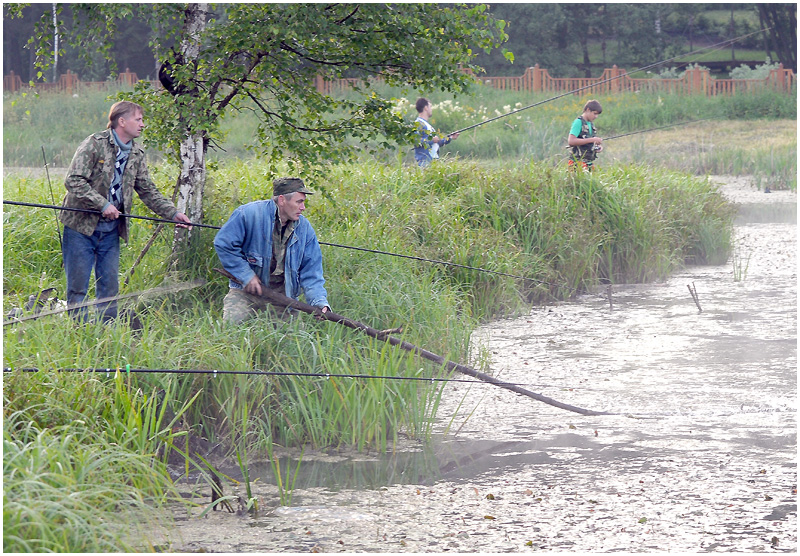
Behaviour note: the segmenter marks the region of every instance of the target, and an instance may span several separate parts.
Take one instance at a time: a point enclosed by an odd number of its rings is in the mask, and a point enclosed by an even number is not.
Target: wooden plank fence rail
[[[609,94],[624,92],[655,92],[667,94],[703,94],[708,96],[731,95],[737,92],[751,92],[766,87],[770,87],[781,92],[790,93],[796,85],[794,72],[790,69],[779,68],[772,70],[766,79],[714,79],[708,70],[697,68],[689,69],[681,79],[635,78],[625,75],[626,71],[616,66],[606,68],[599,78],[555,78],[538,65],[527,68],[522,76],[475,77],[476,81],[486,86],[505,91],[538,92],[557,94],[580,90],[577,94],[583,95],[604,93]],[[332,94],[347,90],[358,79],[338,79],[330,80],[317,76],[315,85],[318,91],[323,94]],[[379,76],[370,79],[375,83],[383,82]]]
[[[782,65],[772,70],[766,79],[714,79],[708,70],[697,68],[687,70],[681,79],[633,78],[625,74],[625,70],[615,66],[608,68],[597,78],[555,78],[537,64],[526,69],[522,76],[475,77],[476,81],[499,90],[521,92],[540,92],[554,94],[561,94],[581,89],[576,94],[582,95],[611,94],[623,92],[641,92],[671,94],[703,94],[709,96],[732,95],[738,92],[752,92],[768,87],[780,92],[791,93],[796,86],[796,77],[792,69],[784,69]],[[115,87],[132,86],[139,81],[136,74],[126,69],[116,80],[99,82],[81,81],[77,75],[68,71],[54,83],[33,83],[33,89],[42,92],[64,92],[77,95],[82,89],[107,90]],[[318,92],[328,95],[341,93],[353,87],[360,79],[327,79],[317,75],[314,83]],[[30,89],[30,84],[24,83],[13,71],[3,77],[3,91],[9,93]],[[383,79],[378,75],[370,79],[375,83],[381,83]],[[150,81],[156,87],[162,87],[158,81]]]
[[[3,77],[3,93],[13,93],[23,91],[49,92],[77,94],[84,90],[96,90],[105,91],[125,86],[131,87],[140,81],[135,73],[126,68],[126,71],[119,74],[116,80],[106,81],[81,81],[78,76],[69,70],[60,76],[58,82],[34,83],[32,87],[29,83],[22,82],[21,78],[12,71]],[[160,81],[149,81],[156,87],[161,87]]]

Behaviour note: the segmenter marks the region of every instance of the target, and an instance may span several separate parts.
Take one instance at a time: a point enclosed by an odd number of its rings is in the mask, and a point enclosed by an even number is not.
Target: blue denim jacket
[[[271,200],[248,203],[237,208],[215,236],[214,246],[223,267],[243,284],[247,284],[256,274],[264,285],[269,284],[270,263],[272,256],[272,235],[277,205]],[[297,300],[302,289],[308,304],[320,307],[329,306],[323,273],[321,251],[314,229],[302,214],[287,245],[285,260],[285,295]],[[242,285],[230,280],[230,287],[242,289]]]

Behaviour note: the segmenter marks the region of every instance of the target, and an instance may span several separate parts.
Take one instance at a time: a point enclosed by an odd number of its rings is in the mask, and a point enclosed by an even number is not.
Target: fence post
[[[624,71],[619,68],[615,63],[611,69],[611,78],[613,79],[610,83],[611,87],[611,91],[615,93],[619,92],[623,88],[620,80],[620,76],[624,74]]]
[[[3,81],[3,87],[4,91],[11,92],[16,92],[20,90],[22,85],[21,78],[12,71],[11,70],[9,75],[4,76]]]
[[[135,85],[138,80],[136,73],[131,72],[127,67],[125,72],[119,74],[118,79],[119,83],[124,84],[131,86]]]
[[[543,90],[543,72],[538,63],[532,68],[533,77],[532,88],[532,92],[539,92]]]
[[[709,76],[709,72],[700,68],[693,68],[686,71],[686,75],[688,83],[688,92],[693,94],[700,93],[708,95],[709,82],[708,78]]]
[[[781,90],[782,91],[786,91],[790,90],[790,86],[788,85],[789,79],[789,70],[785,70],[782,63],[780,63],[778,68],[770,70],[767,82],[772,88]]]
[[[59,88],[69,94],[73,94],[77,90],[78,86],[78,79],[77,75],[72,73],[70,69],[66,73],[61,75],[59,81]]]

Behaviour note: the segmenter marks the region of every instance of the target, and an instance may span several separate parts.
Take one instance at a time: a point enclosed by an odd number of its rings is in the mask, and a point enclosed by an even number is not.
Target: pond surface
[[[606,290],[550,306],[534,308],[526,317],[493,322],[474,333],[475,352],[491,355],[491,375],[572,405],[616,414],[590,417],[571,413],[489,385],[450,383],[442,399],[437,435],[430,449],[410,448],[391,457],[304,455],[290,507],[279,507],[279,492],[269,465],[250,467],[263,511],[256,517],[215,511],[202,518],[179,511],[176,524],[162,548],[175,551],[260,552],[522,552],[545,551],[604,552],[797,552],[796,470],[797,349],[796,194],[788,192],[761,193],[740,179],[726,179],[723,190],[741,206],[735,232],[736,257],[724,265],[686,268],[661,284],[613,287],[610,301]],[[697,304],[689,293],[690,284],[697,293]]]

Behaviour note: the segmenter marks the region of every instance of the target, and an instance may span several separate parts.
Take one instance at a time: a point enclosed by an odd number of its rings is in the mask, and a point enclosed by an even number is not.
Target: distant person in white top
[[[428,121],[432,113],[432,105],[428,99],[421,97],[416,102],[416,109],[419,115],[415,122],[420,136],[420,142],[414,147],[415,159],[419,166],[424,168],[430,165],[433,160],[439,158],[439,148],[453,140],[458,138],[459,134],[455,133],[451,134],[446,137],[437,134],[436,130]]]

